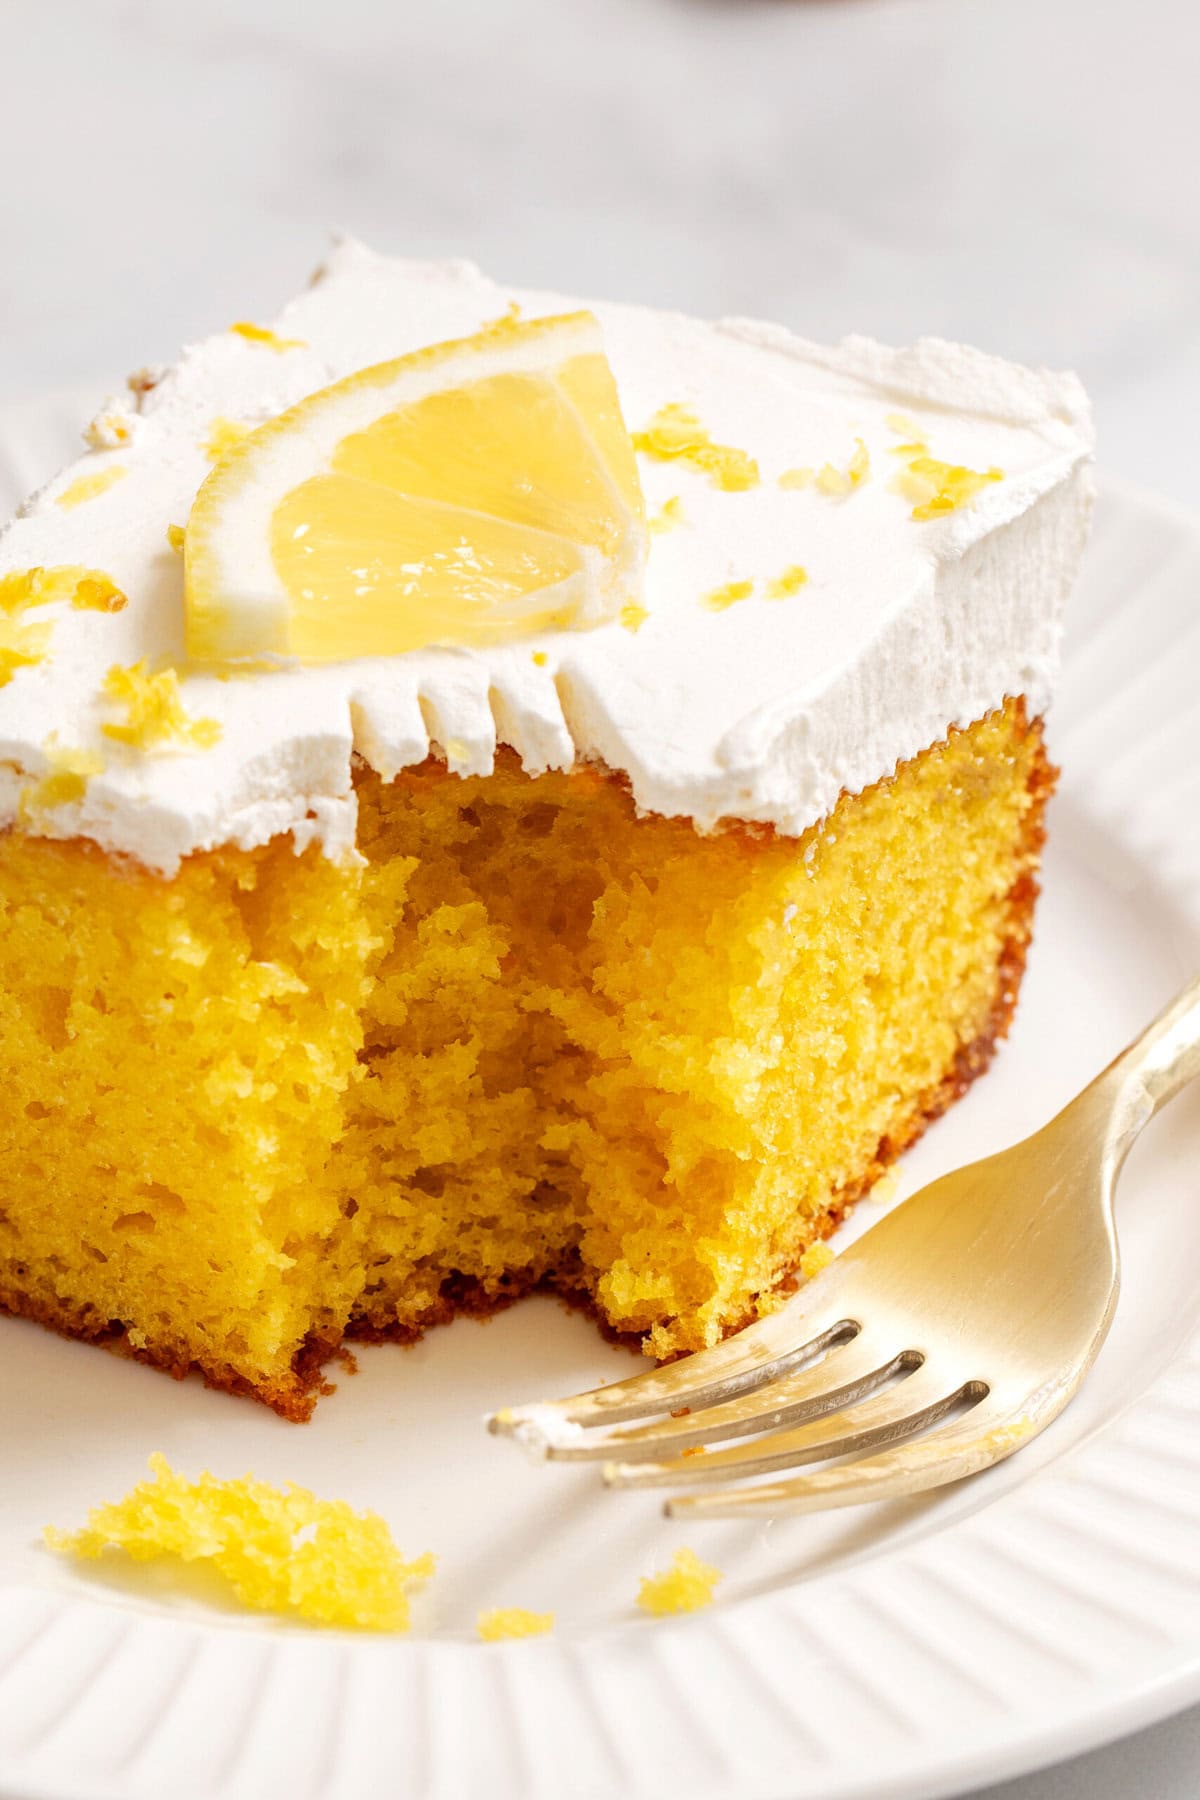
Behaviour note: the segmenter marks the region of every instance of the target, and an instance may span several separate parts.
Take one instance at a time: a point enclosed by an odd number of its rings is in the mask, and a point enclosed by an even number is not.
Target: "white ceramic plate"
[[[483,1327],[462,1321],[413,1350],[371,1349],[307,1428],[21,1324],[0,1319],[0,1791],[10,1800],[354,1800],[368,1794],[418,1800],[662,1800],[833,1800],[950,1794],[1065,1756],[1200,1698],[1200,1213],[1194,1171],[1200,1139],[1200,1092],[1179,1098],[1138,1145],[1121,1184],[1120,1222],[1127,1281],[1116,1325],[1082,1397],[1033,1447],[998,1469],[929,1500],[759,1525],[667,1526],[652,1497],[606,1494],[588,1472],[533,1467],[481,1430],[483,1412],[507,1401],[580,1388],[637,1366],[549,1300],[533,1300]],[[1037,938],[1015,1031],[990,1074],[905,1162],[901,1191],[1015,1138],[1044,1120],[1162,1004],[1200,961],[1200,526],[1153,501],[1111,486],[1105,488],[1051,739],[1066,772],[1054,810]],[[79,1574],[38,1547],[42,1524],[80,1522],[89,1504],[125,1492],[157,1448],[183,1470],[292,1479],[384,1513],[405,1553],[436,1550],[441,1569],[417,1605],[412,1637],[392,1640],[282,1628],[110,1567]],[[690,1619],[651,1622],[632,1605],[639,1580],[685,1539],[727,1573],[716,1606]],[[79,397],[29,410],[0,435],[0,476],[25,487],[68,451]],[[556,1611],[554,1637],[484,1648],[472,1640],[477,1610],[506,1603]],[[864,1203],[854,1230],[880,1216]]]

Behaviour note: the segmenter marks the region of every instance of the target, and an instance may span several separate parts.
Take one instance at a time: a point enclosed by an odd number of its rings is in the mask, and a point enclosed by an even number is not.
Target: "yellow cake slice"
[[[606,1329],[661,1357],[708,1345],[779,1301],[807,1249],[985,1065],[1012,1013],[1030,934],[1050,770],[1041,730],[1089,509],[1090,423],[1077,383],[932,341],[898,352],[856,339],[828,351],[746,321],[716,324],[499,289],[466,266],[394,263],[346,245],[266,337],[222,332],[110,415],[123,427],[48,487],[0,538],[0,1073],[0,1307],[307,1417],[327,1358],[346,1335],[400,1339],[544,1285],[585,1303]],[[452,512],[453,591],[404,565],[420,521]],[[471,556],[528,537],[520,580],[466,579]],[[322,534],[320,559],[297,562],[283,533],[305,525]]]

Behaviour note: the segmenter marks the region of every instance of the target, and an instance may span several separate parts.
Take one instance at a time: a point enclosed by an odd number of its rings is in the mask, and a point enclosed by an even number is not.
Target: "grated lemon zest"
[[[99,752],[60,746],[53,734],[43,746],[50,768],[40,780],[23,791],[20,803],[20,815],[26,822],[37,814],[62,805],[77,803],[84,798],[89,777],[103,772],[104,762]]]
[[[131,666],[113,665],[109,670],[102,688],[106,697],[125,709],[126,717],[123,722],[102,725],[104,736],[135,748],[148,749],[172,743],[200,748],[210,748],[220,739],[222,727],[212,718],[191,719],[184,709],[176,671],[170,668],[151,675],[144,659]]]
[[[128,466],[118,465],[79,476],[56,496],[56,504],[63,509],[71,509],[108,491],[128,474]]]
[[[777,485],[782,489],[789,490],[806,488],[814,482],[815,470],[811,467],[798,466],[784,470],[778,478]]]
[[[548,660],[546,652],[541,651],[536,651],[532,653],[532,660],[535,665],[541,667],[546,666]]]
[[[249,1609],[302,1618],[323,1625],[401,1632],[409,1627],[408,1589],[433,1575],[434,1559],[429,1553],[407,1564],[399,1555],[386,1522],[375,1512],[356,1513],[345,1501],[320,1500],[311,1491],[290,1483],[282,1490],[252,1477],[222,1481],[205,1472],[194,1483],[174,1472],[160,1453],[149,1458],[153,1479],[139,1484],[123,1500],[91,1509],[86,1527],[73,1533],[46,1527],[44,1539],[52,1551],[93,1560],[118,1549],[137,1562],[173,1557],[186,1562],[206,1562],[229,1583],[240,1602]]]
[[[186,535],[185,528],[176,524],[168,524],[166,531],[166,536],[169,547],[177,553],[182,553],[185,547]]]
[[[122,611],[128,602],[123,591],[104,573],[94,572],[81,572],[70,601],[73,609],[113,613]]]
[[[766,591],[768,599],[782,599],[790,597],[799,592],[809,581],[807,570],[801,565],[795,564],[789,566],[777,577],[768,582]]]
[[[553,1613],[538,1613],[520,1608],[485,1610],[479,1614],[477,1622],[478,1637],[484,1642],[526,1638],[547,1634],[554,1629],[555,1617]]]
[[[308,348],[306,341],[296,338],[284,338],[268,328],[261,327],[248,321],[239,321],[230,326],[230,331],[247,341],[270,349],[279,353],[292,349]]]
[[[655,1616],[699,1610],[711,1603],[715,1586],[724,1578],[721,1571],[701,1561],[691,1549],[685,1547],[676,1551],[669,1569],[642,1579],[637,1598],[638,1606]]]
[[[870,455],[864,440],[860,437],[855,439],[855,447],[845,471],[839,469],[831,463],[826,462],[816,474],[815,483],[819,491],[830,497],[839,498],[845,497],[864,484],[870,475]]]
[[[685,406],[673,402],[661,408],[644,430],[632,434],[632,442],[636,451],[658,461],[680,461],[707,475],[713,485],[725,491],[743,491],[757,486],[760,479],[757,462],[743,450],[714,442],[693,411]]]
[[[63,565],[14,571],[0,577],[0,688],[8,684],[18,668],[36,665],[46,658],[53,634],[52,623],[27,622],[22,615],[35,608],[68,602],[77,608],[116,612],[126,605],[126,597],[105,573],[72,565]]]
[[[892,489],[907,499],[915,501],[911,514],[914,521],[922,522],[946,515],[967,506],[986,487],[1004,479],[1003,471],[996,467],[981,472],[945,462],[930,455],[924,443],[895,447],[907,465],[893,478]]]
[[[715,612],[723,612],[735,604],[750,597],[755,586],[752,580],[735,580],[713,589],[703,597],[702,604],[708,609]]]
[[[638,602],[628,602],[622,608],[619,615],[619,623],[623,628],[632,633],[636,633],[649,616],[648,610]]]

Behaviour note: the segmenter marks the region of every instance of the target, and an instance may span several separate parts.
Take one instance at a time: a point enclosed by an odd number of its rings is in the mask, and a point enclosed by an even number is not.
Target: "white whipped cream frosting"
[[[137,384],[84,435],[93,448],[40,492],[0,537],[0,572],[75,563],[108,573],[129,598],[116,615],[53,606],[29,615],[54,624],[50,654],[0,688],[0,822],[16,817],[22,792],[50,771],[54,746],[99,751],[105,762],[81,800],[36,814],[31,828],[52,836],[83,836],[169,875],[187,854],[225,844],[254,847],[283,832],[335,855],[353,854],[356,817],[351,771],[355,752],[386,777],[439,751],[460,774],[489,772],[498,741],[512,746],[530,773],[593,759],[626,774],[641,809],[691,818],[704,830],[729,817],[763,822],[793,836],[924,748],[1018,694],[1039,715],[1055,685],[1063,612],[1087,532],[1092,434],[1087,401],[1075,376],[1030,370],[936,339],[896,351],[859,337],[825,349],[772,325],[737,319],[709,323],[628,306],[596,303],[628,426],[637,432],[667,403],[688,405],[715,439],[755,457],[763,480],[749,491],[725,492],[688,465],[639,459],[650,516],[678,495],[683,522],[652,539],[641,626],[554,633],[489,651],[444,649],[228,678],[186,669],[182,558],[167,545],[167,525],[183,524],[210,465],[204,446],[217,418],[257,423],[350,371],[480,328],[517,300],[525,318],[577,308],[576,299],[499,287],[468,264],[393,261],[346,241],[273,327],[305,347],[278,351],[227,331],[192,347],[148,389]],[[100,690],[109,666],[142,660],[177,667],[188,713],[221,723],[214,748],[137,751],[105,738],[101,727],[116,716]],[[893,487],[896,412],[909,416],[937,459],[1005,473],[965,508],[922,523]],[[871,477],[845,498],[777,485],[785,469],[847,464],[860,437],[871,455]],[[81,476],[120,464],[128,474],[94,498],[65,509],[57,497]],[[752,579],[756,594],[718,612],[703,603],[716,587]],[[767,584],[798,563],[809,582],[788,599],[765,598]]]

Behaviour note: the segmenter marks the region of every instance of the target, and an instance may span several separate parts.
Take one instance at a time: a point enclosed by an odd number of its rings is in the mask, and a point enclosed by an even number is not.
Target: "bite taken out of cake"
[[[0,1217],[0,1307],[306,1417],[342,1337],[411,1339],[431,1325],[547,1285],[590,1306],[604,1327],[662,1358],[708,1345],[780,1302],[804,1253],[985,1065],[1012,1014],[1030,935],[1050,769],[1041,731],[1090,510],[1091,422],[1077,381],[932,340],[898,351],[858,338],[826,350],[766,324],[688,318],[499,288],[466,264],[407,264],[346,243],[273,326],[226,329],[109,405],[89,429],[90,451],[31,501],[0,539]]]

